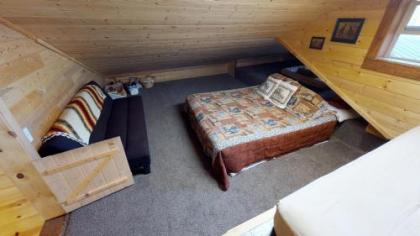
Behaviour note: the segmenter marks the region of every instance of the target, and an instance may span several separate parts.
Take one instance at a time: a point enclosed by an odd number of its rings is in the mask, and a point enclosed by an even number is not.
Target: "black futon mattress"
[[[120,137],[125,150],[130,168],[133,174],[146,174],[150,173],[150,158],[146,126],[142,98],[141,96],[131,96],[131,97],[113,100],[109,97],[105,98],[103,110],[93,130],[89,140],[89,144],[116,137]],[[55,137],[42,145],[39,151],[41,156],[47,156],[77,148],[83,146],[78,143],[65,140],[61,137]]]

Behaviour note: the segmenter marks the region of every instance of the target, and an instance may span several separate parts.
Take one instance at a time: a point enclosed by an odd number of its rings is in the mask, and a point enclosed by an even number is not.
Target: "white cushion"
[[[327,175],[315,181],[283,199],[278,204],[278,210],[290,227],[297,235],[314,236],[377,236],[413,236],[420,235],[420,126],[406,133],[371,152]]]
[[[347,120],[354,119],[360,117],[360,115],[352,109],[346,109],[338,108],[332,105],[328,105],[329,110],[334,111],[338,122],[341,123]]]

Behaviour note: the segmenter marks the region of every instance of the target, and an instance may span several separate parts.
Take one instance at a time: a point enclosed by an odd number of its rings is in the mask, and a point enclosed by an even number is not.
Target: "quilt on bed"
[[[281,140],[276,140],[275,138],[305,130],[325,124],[334,124],[322,128],[332,132],[336,120],[334,112],[330,110],[326,102],[317,94],[302,86],[291,99],[284,110],[276,107],[257,93],[257,87],[252,87],[232,90],[195,94],[188,96],[186,106],[193,126],[207,155],[212,157],[214,167],[219,161],[225,170],[219,170],[219,175],[225,175],[231,172],[236,172],[247,165],[292,150],[281,150],[277,147],[272,150],[267,149],[267,146],[281,144]],[[259,157],[255,156],[257,152],[253,149],[254,155],[249,154],[250,150],[244,149],[249,143],[257,149],[259,144],[264,150],[260,152]],[[233,151],[235,158],[222,152],[228,152],[233,147],[237,149]],[[227,189],[228,185],[226,177],[224,181],[222,188]],[[326,138],[322,136],[322,131],[320,137],[315,139],[326,139],[330,136],[325,133]],[[226,162],[234,163],[226,167]],[[274,144],[267,143],[267,141],[277,142]],[[300,139],[307,139],[305,134]],[[248,153],[235,153],[242,151]],[[307,140],[302,141],[308,144]],[[283,146],[287,146],[285,142]]]

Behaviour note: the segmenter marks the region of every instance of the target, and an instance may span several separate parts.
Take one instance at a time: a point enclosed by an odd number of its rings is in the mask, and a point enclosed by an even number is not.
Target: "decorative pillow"
[[[274,79],[272,80],[279,82],[277,81],[282,81],[290,84],[299,88],[300,87],[302,86],[296,81],[290,78],[280,74],[276,73],[269,76],[271,77],[268,77]]]
[[[50,129],[48,133],[42,139],[43,144],[55,137],[60,136],[78,143],[83,146],[88,144],[93,129],[101,113],[106,96],[98,85],[89,83],[80,90],[66,107],[60,116]]]
[[[282,109],[286,108],[289,101],[299,88],[300,87],[291,84],[287,82],[280,80],[277,81],[277,86],[273,93],[269,96],[268,100],[276,106]]]
[[[259,93],[263,98],[268,99],[270,96],[274,91],[277,87],[278,85],[276,80],[270,77],[269,77],[266,82],[265,82],[258,87],[257,91],[258,95]]]
[[[334,115],[335,112],[331,111],[328,106],[328,103],[322,99],[320,95],[302,86],[290,100],[287,105],[286,109],[289,113],[294,115],[294,116],[304,120],[310,119],[314,119],[318,117],[327,115],[329,114]]]

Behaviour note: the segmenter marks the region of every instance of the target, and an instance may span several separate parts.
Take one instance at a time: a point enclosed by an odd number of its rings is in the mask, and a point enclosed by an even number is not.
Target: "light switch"
[[[34,139],[30,131],[27,127],[24,127],[23,130],[23,132],[27,139],[32,143]]]

